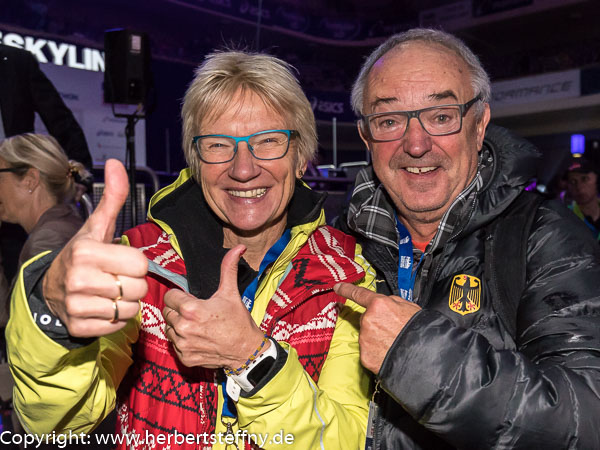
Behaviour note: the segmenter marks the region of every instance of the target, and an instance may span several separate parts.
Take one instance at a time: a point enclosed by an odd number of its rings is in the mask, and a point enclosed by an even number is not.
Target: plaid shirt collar
[[[351,229],[367,238],[389,247],[398,248],[399,235],[396,227],[395,208],[383,186],[374,174],[373,167],[369,166],[358,173],[350,202],[347,220],[348,225]],[[477,194],[484,185],[484,180],[490,176],[493,161],[491,153],[485,149],[480,154],[477,172],[473,180],[456,198],[443,216],[434,237],[428,246],[427,251],[431,252],[442,245],[456,232],[460,231],[476,207]]]

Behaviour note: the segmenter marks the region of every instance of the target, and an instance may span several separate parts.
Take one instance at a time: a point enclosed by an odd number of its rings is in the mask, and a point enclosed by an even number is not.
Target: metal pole
[[[255,48],[256,52],[260,51],[260,32],[262,16],[262,0],[258,0],[258,13],[256,29]]]
[[[166,163],[165,168],[166,166],[166,172],[170,174],[171,173],[170,156],[170,129],[166,127],[165,132],[165,151]]]
[[[337,130],[336,132],[337,126],[337,118],[333,116],[332,123],[332,138],[333,160],[333,164],[336,169],[337,167]]]
[[[137,200],[136,177],[136,166],[135,143],[135,125],[136,123],[135,116],[127,116],[126,135],[127,148],[129,159],[129,171],[130,193],[130,206],[132,223],[132,227],[137,226]]]

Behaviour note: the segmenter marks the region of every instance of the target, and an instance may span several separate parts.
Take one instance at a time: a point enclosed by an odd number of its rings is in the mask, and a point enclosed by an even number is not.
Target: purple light
[[[582,155],[585,151],[585,136],[581,134],[575,134],[571,135],[571,153],[574,155]]]

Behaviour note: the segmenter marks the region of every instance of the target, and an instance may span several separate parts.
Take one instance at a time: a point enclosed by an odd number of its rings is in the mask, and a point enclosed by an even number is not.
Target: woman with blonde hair
[[[326,225],[322,195],[310,190],[302,181],[308,162],[313,159],[318,144],[313,110],[288,64],[270,55],[227,50],[210,54],[198,68],[181,106],[184,149],[188,166],[174,183],[156,193],[149,205],[148,222],[127,231],[122,241],[130,246],[112,244],[116,214],[127,197],[128,185],[124,167],[114,160],[106,161],[104,197],[81,230],[58,255],[43,255],[23,269],[12,301],[11,318],[6,333],[15,385],[14,405],[26,430],[39,435],[88,433],[112,410],[117,410],[116,440],[120,449],[176,448],[181,450],[281,448],[312,449],[363,449],[367,424],[370,380],[359,359],[358,330],[362,307],[334,294],[333,286],[341,280],[374,289],[374,275],[353,238]],[[61,327],[33,327],[30,310],[43,307]]]
[[[28,133],[5,139],[0,146],[0,221],[20,224],[29,236],[19,256],[18,266],[42,251],[60,249],[76,233],[83,223],[82,219],[73,205],[73,200],[76,194],[76,179],[89,175],[82,164],[74,161],[69,161],[64,151],[53,137],[45,135]],[[3,306],[0,315],[0,326],[6,326],[5,305],[10,293],[9,284],[4,275],[4,271],[0,270],[0,297]]]

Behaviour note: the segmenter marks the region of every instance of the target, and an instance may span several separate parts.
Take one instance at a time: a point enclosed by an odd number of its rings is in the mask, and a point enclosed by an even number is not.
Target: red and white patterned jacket
[[[169,243],[169,236],[154,223],[147,223],[125,233],[131,245],[140,248],[149,259],[148,294],[141,301],[142,317],[140,333],[134,351],[133,364],[119,389],[118,404],[118,431],[124,434],[136,433],[145,437],[149,432],[155,436],[169,434],[197,435],[214,433],[216,420],[220,414],[217,407],[217,378],[222,374],[218,371],[197,367],[185,367],[178,360],[170,343],[164,333],[164,322],[161,311],[164,307],[163,296],[169,289],[176,288],[187,290],[185,263]],[[333,285],[341,281],[354,282],[364,277],[364,269],[354,261],[355,239],[327,226],[320,226],[288,263],[289,270],[269,302],[260,329],[278,341],[285,341],[297,350],[299,361],[310,376],[317,383],[331,343],[340,306],[345,301],[331,290]],[[176,448],[204,448],[194,444]]]

